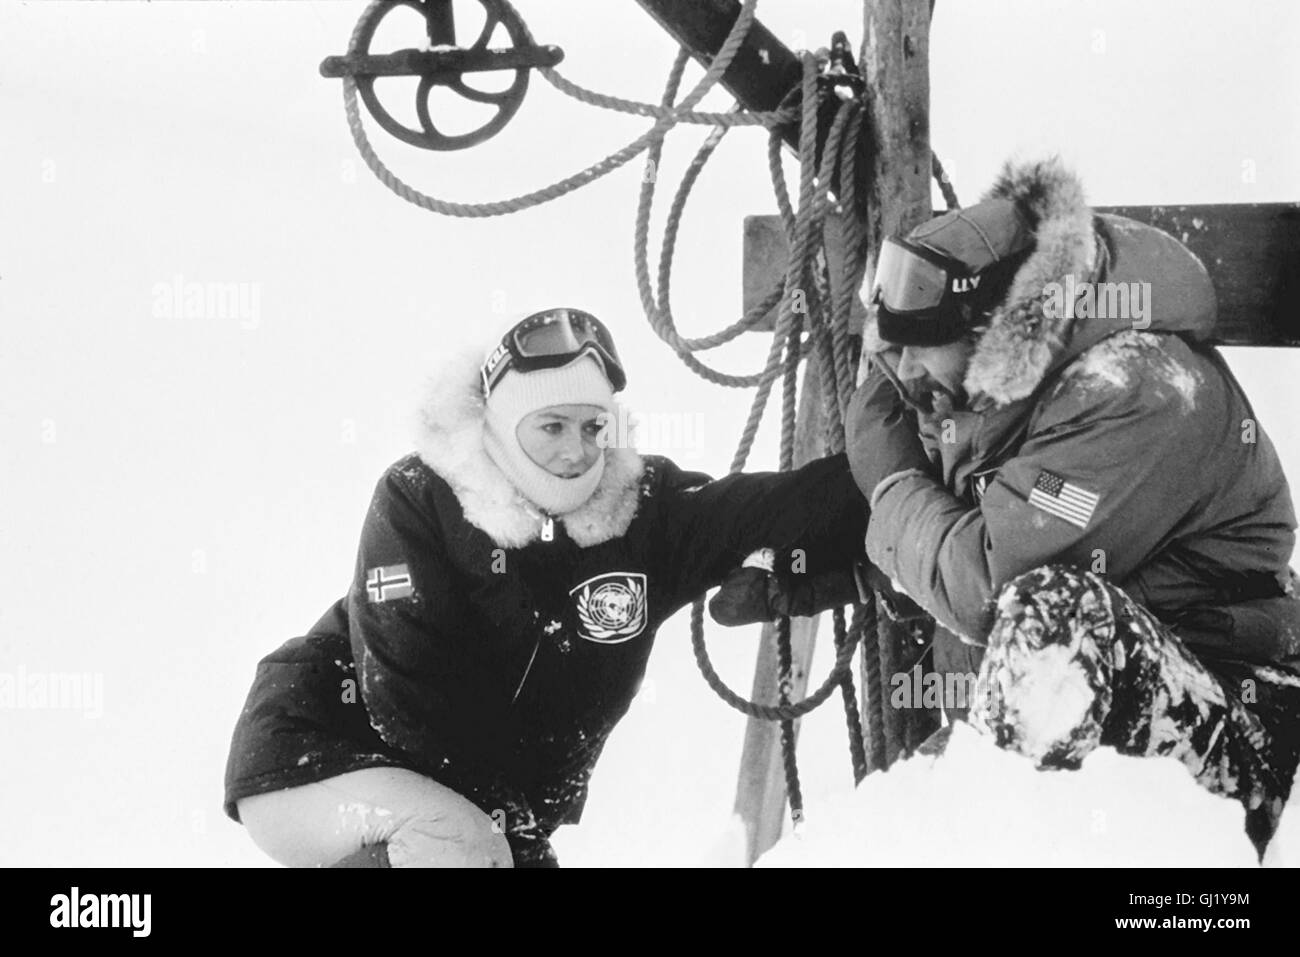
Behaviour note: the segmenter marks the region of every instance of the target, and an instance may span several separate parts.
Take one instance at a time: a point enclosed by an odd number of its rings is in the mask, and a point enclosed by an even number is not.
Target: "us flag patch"
[[[368,569],[366,577],[366,587],[371,602],[378,602],[407,597],[413,594],[413,586],[408,567],[405,563],[396,565],[384,566]]]
[[[1067,481],[1061,477],[1047,470],[1041,470],[1028,497],[1029,504],[1058,517],[1081,529],[1086,527],[1091,518],[1099,500],[1099,496]]]

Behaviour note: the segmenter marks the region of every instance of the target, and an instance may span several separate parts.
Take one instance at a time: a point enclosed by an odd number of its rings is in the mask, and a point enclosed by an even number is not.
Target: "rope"
[[[660,308],[650,284],[648,260],[649,223],[663,143],[662,139],[652,144],[648,154],[638,201],[634,237],[634,261],[636,280],[642,306],[657,334],[672,347],[689,368],[708,381],[721,385],[735,387],[759,385],[765,402],[766,394],[765,384],[769,385],[779,365],[779,349],[774,348],[763,370],[755,375],[736,376],[714,370],[698,360],[691,354],[693,350],[712,347],[704,340],[684,340],[677,334],[671,312]],[[736,335],[758,323],[784,294],[783,287],[777,287],[767,297],[731,328],[708,338],[723,341]],[[706,140],[688,170],[674,206],[678,208],[677,219],[693,184],[723,134],[718,133]],[[662,98],[665,105],[671,104],[689,55],[683,48],[675,62]],[[671,240],[665,238],[665,251],[670,263],[677,227],[669,221]]]
[[[936,153],[932,152],[932,173],[939,186],[948,210],[961,208],[954,188]]]
[[[671,118],[675,123],[703,124],[727,127],[744,126],[776,126],[785,124],[795,118],[794,114],[785,110],[729,112],[725,113],[690,111],[624,99],[590,90],[564,77],[556,69],[547,67],[538,71],[556,90],[586,104],[619,112],[662,119]]]
[[[800,148],[801,182],[799,213],[795,216],[785,279],[784,291],[773,336],[773,348],[757,394],[733,461],[732,471],[740,471],[747,459],[766,405],[767,396],[779,365],[778,345],[793,323],[796,294],[802,291],[812,252],[812,228],[815,206],[816,183],[814,174],[817,124],[816,63],[811,54],[803,54]],[[791,352],[798,342],[793,337],[789,341]]]
[[[787,295],[788,275],[783,285],[777,286],[737,322],[713,335],[693,340],[683,339],[678,333],[669,302],[672,263],[680,221],[687,199],[704,166],[725,133],[724,128],[714,130],[702,145],[685,173],[668,214],[660,258],[657,296],[650,286],[648,260],[649,223],[656,183],[654,173],[663,144],[657,144],[647,162],[638,205],[634,241],[635,272],[642,305],[656,334],[672,348],[690,369],[715,384],[739,388],[770,385],[779,366],[779,357],[775,349],[762,370],[751,375],[732,375],[715,370],[696,359],[691,353],[722,344],[757,324]]]
[[[814,692],[805,696],[802,700],[785,705],[766,705],[748,700],[727,687],[713,667],[702,642],[704,606],[703,600],[698,600],[692,604],[691,621],[692,645],[698,665],[706,681],[725,703],[747,716],[770,721],[778,721],[802,717],[816,709],[832,695],[839,685],[838,674],[849,669],[860,638],[860,629],[856,627],[850,629],[844,646],[838,650],[830,677]]]
[[[854,147],[862,133],[863,113],[860,108],[851,115],[845,135],[850,146],[845,152],[840,176],[841,192],[841,207],[845,214],[840,221],[845,224],[843,235],[847,263],[851,268],[846,269],[843,284],[834,292],[831,335],[839,406],[842,414],[847,409],[856,385],[856,367],[849,354],[849,328],[853,304],[865,270],[867,251],[867,232],[864,221],[857,215],[857,151]]]
[[[778,208],[787,237],[793,236],[795,231],[795,215],[789,194],[782,163],[783,156],[781,151],[784,143],[783,137],[774,130],[769,136],[768,147],[768,167]]]
[[[686,171],[675,195],[666,221],[658,272],[658,289],[659,315],[667,317],[663,334],[680,351],[692,352],[712,349],[737,337],[757,324],[779,303],[784,291],[782,284],[775,284],[767,296],[738,321],[712,335],[693,339],[685,339],[677,335],[668,303],[670,296],[671,272],[677,236],[687,200],[706,163],[725,135],[727,128],[720,127],[714,129],[700,147]]]
[[[781,447],[778,468],[785,473],[793,468],[795,432],[797,419],[798,371],[800,356],[800,321],[797,317],[792,320],[787,337],[787,353],[783,382]],[[797,826],[803,819],[802,795],[796,756],[796,733],[793,719],[787,718],[780,723],[780,736],[784,771],[792,823]],[[789,616],[782,616],[777,623],[776,634],[778,658],[778,702],[784,706],[790,704],[793,679],[792,668],[791,623]]]
[[[781,303],[767,364],[757,376],[758,387],[730,469],[734,474],[745,466],[776,375],[784,368],[781,469],[788,469],[793,463],[793,441],[796,415],[797,365],[806,348],[801,341],[795,292],[804,292],[812,318],[819,312],[816,291],[806,288],[810,264],[816,251],[812,239],[813,229],[826,207],[824,188],[845,129],[853,129],[852,117],[858,110],[857,104],[842,105],[828,137],[820,178],[815,163],[817,121],[816,62],[809,54],[803,57],[800,148],[801,172],[799,212],[793,211],[780,167],[779,134],[774,134],[769,155],[775,191],[792,240]],[[851,662],[862,632],[856,624],[837,645],[836,661],[825,683],[798,703],[788,702],[790,665],[781,644],[788,646],[788,619],[778,623],[779,704],[766,706],[743,698],[725,685],[712,666],[703,639],[703,600],[693,603],[691,620],[692,646],[704,679],[726,703],[749,716],[787,723],[817,708],[848,680],[852,688]],[[672,314],[666,307],[673,241],[683,204],[703,162],[716,143],[711,136],[692,165],[669,217],[659,273],[658,300],[650,287],[645,250],[648,243],[648,219],[654,183],[644,182],[638,211],[635,247],[638,284],[649,320],[671,330]],[[787,752],[787,784],[793,784],[792,809],[796,806],[798,779]],[[783,751],[793,745],[792,728],[783,730]],[[833,381],[833,363],[823,378]],[[671,101],[671,89],[664,99]]]
[[[796,826],[802,822],[804,816],[801,785],[798,772],[796,752],[796,738],[794,720],[786,718],[780,722],[780,740],[783,762],[783,768],[792,823]],[[790,638],[791,623],[789,617],[783,617],[777,621],[776,631],[778,654],[778,681],[779,701],[784,706],[790,703],[792,657]]]
[[[866,721],[867,757],[868,771],[887,768],[886,749],[881,702],[888,699],[881,697],[881,676],[878,649],[878,607],[874,601],[864,606],[863,616],[858,624],[862,638],[862,674],[864,705],[863,710]]]
[[[830,288],[829,328],[820,329],[823,399],[827,415],[826,444],[829,454],[841,453],[846,447],[844,416],[855,385],[855,375],[851,364],[849,328],[853,303],[866,261],[865,226],[857,214],[856,165],[858,138],[861,134],[862,110],[857,108],[841,110],[828,138],[828,155],[832,136],[838,150],[839,121],[847,118],[846,147],[840,154],[839,179],[841,195],[841,235],[844,259],[842,271],[836,275],[827,269]],[[846,669],[839,682],[849,744],[854,783],[859,784],[869,771],[861,712],[851,671]],[[844,609],[836,607],[833,611],[835,644],[838,651],[848,640]],[[855,634],[862,634],[857,622],[865,609],[855,605]],[[830,181],[825,172],[822,181]]]
[[[841,682],[840,686],[848,736],[851,761],[855,785],[861,782],[867,773],[868,769],[861,715],[851,674],[846,672],[846,680]],[[848,640],[848,632],[843,608],[836,608],[832,611],[835,646],[837,650],[843,647]],[[855,618],[862,612],[855,608]]]

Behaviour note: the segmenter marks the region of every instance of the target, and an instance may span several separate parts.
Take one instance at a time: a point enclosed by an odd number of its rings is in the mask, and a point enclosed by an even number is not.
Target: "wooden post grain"
[[[928,34],[930,13],[930,0],[865,0],[862,67],[866,83],[866,119],[870,148],[865,181],[858,186],[867,193],[867,278],[871,277],[883,238],[904,234],[930,217],[931,159],[929,132]],[[879,657],[880,673],[874,696],[864,667],[861,684],[863,712],[881,722],[886,744],[885,768],[892,763],[907,744],[906,714],[889,706],[890,683],[898,667],[903,631],[881,616],[875,650]],[[869,641],[864,647],[864,655],[873,650]]]

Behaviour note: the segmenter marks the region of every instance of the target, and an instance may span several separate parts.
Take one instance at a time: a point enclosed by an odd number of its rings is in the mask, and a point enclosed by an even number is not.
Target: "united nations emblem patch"
[[[580,627],[579,632],[583,638],[600,643],[621,643],[639,635],[645,630],[647,613],[646,576],[642,573],[614,572],[592,578],[571,590]]]

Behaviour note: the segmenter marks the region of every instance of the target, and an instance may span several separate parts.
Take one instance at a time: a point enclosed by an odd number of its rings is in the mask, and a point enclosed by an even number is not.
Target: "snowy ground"
[[[1243,832],[1241,805],[1202,790],[1175,759],[1131,759],[1105,747],[1091,754],[1078,771],[1038,771],[1029,760],[1001,750],[967,724],[958,723],[943,757],[913,757],[884,774],[869,776],[858,790],[811,808],[799,834],[788,836],[759,861],[761,867],[839,866],[987,866],[1034,867],[1079,866],[1156,867],[1168,866],[1257,867],[1256,853]],[[1294,841],[1296,827],[1284,839]]]

